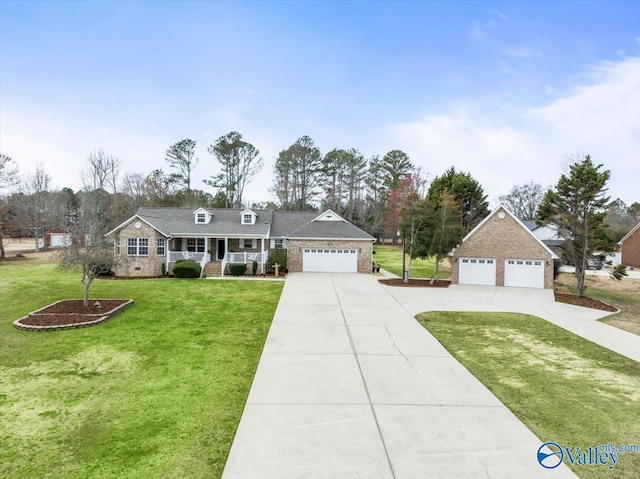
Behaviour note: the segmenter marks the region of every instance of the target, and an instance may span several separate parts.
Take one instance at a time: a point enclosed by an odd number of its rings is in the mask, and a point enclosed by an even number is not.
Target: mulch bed
[[[555,293],[555,301],[574,305],[599,310],[610,312],[617,312],[618,309],[601,301],[591,298],[585,296],[581,297],[577,297],[571,294]]]
[[[85,307],[82,300],[63,300],[44,307],[24,317],[13,322],[15,327],[22,330],[39,331],[65,329],[88,326],[102,323],[126,309],[133,304],[133,300],[113,299],[89,300],[89,305]],[[98,302],[100,307],[95,307]]]
[[[446,288],[450,286],[450,281],[446,280],[435,280],[431,285],[431,281],[427,279],[409,279],[408,282],[404,282],[402,278],[391,278],[387,279],[382,279],[378,280],[381,284],[389,286],[404,287],[423,287],[442,288]]]

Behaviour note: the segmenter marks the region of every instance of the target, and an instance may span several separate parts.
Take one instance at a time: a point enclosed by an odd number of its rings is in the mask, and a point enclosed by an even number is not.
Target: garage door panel
[[[507,259],[505,262],[505,286],[518,287],[544,288],[544,261],[529,259]]]
[[[303,250],[303,272],[357,272],[357,250],[353,249],[325,248],[307,248]]]
[[[486,285],[495,286],[496,282],[496,259],[480,258],[459,258],[459,284],[463,284]]]

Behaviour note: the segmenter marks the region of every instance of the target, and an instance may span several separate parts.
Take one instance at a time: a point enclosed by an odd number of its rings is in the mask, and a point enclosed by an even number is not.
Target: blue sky
[[[187,137],[197,140],[200,162],[195,171],[196,187],[207,188],[200,180],[218,173],[218,166],[205,149],[220,136],[237,129],[262,152],[266,167],[246,189],[246,199],[268,201],[272,164],[278,152],[306,133],[325,153],[333,148],[358,148],[366,157],[398,148],[408,152],[413,162],[435,176],[452,165],[477,177],[492,201],[515,185],[533,181],[552,186],[566,166],[568,158],[587,153],[611,171],[610,194],[629,203],[640,200],[640,2],[115,2],[20,2],[0,1],[0,150],[17,160],[26,174],[40,161],[53,176],[55,187],[81,187],[80,173],[90,152],[100,147],[123,160],[123,172],[144,172],[167,167],[163,157],[168,145]]]

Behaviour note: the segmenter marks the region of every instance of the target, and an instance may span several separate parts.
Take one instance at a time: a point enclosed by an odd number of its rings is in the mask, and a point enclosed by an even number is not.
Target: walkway
[[[424,329],[413,318],[412,306],[422,307],[417,297],[396,297],[398,292],[408,290],[381,286],[372,276],[349,274],[290,274],[286,283],[223,475],[223,479],[380,478],[412,479],[426,477],[449,478],[563,478],[576,477],[564,465],[552,470],[543,469],[536,461],[536,452],[542,441],[531,432]]]

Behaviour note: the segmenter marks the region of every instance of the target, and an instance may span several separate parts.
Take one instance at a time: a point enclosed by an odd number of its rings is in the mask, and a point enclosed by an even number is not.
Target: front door
[[[217,260],[223,260],[226,252],[225,249],[225,240],[223,239],[218,239],[217,242]]]

